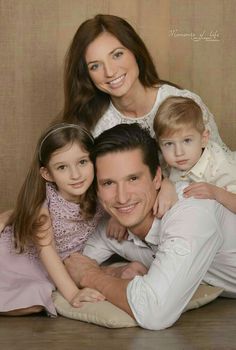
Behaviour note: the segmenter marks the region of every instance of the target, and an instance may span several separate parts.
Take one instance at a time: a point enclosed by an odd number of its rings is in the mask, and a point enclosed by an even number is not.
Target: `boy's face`
[[[186,126],[172,134],[167,136],[160,137],[159,140],[160,147],[164,158],[168,165],[176,168],[183,171],[187,171],[191,169],[197,162],[201,156],[202,150],[206,145],[208,141],[209,134],[206,129],[201,135],[196,129],[192,127]]]

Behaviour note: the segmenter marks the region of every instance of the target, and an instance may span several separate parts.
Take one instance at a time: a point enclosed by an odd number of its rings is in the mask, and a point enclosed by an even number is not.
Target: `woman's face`
[[[135,57],[131,51],[122,45],[120,41],[114,36],[108,32],[104,32],[98,36],[88,47],[85,54],[85,59],[87,64],[90,77],[93,82],[98,89],[114,97],[122,97],[129,93],[135,84],[140,84],[138,77],[139,77],[139,69]]]

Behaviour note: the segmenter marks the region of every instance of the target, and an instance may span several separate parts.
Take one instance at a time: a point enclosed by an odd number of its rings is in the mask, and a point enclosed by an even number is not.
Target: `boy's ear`
[[[157,169],[156,174],[153,181],[154,181],[155,189],[158,190],[160,189],[162,180],[162,175],[161,168],[160,165]]]
[[[209,130],[205,129],[202,134],[202,146],[203,148],[206,147],[207,144],[209,139]]]
[[[45,167],[41,167],[40,169],[40,173],[41,175],[46,181],[53,182],[53,180],[47,168]]]

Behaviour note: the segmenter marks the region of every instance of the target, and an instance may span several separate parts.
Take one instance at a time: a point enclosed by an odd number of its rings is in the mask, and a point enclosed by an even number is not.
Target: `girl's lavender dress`
[[[25,308],[37,305],[42,305],[49,315],[56,315],[56,311],[51,298],[52,292],[56,288],[40,261],[35,247],[30,247],[25,254],[18,254],[14,251],[13,240],[13,232],[12,227],[7,226],[1,234],[0,239],[0,312],[4,312],[21,308]],[[56,247],[59,256],[64,259],[72,253],[77,251],[81,252],[89,236],[94,232],[99,220],[104,213],[100,207],[92,220],[86,221],[81,217],[79,204],[69,202],[63,199],[52,184],[47,183],[47,198],[45,204],[48,208],[52,222]]]

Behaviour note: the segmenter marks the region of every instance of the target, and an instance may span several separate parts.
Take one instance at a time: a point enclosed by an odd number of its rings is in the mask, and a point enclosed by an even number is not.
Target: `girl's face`
[[[86,51],[85,58],[87,64],[90,77],[93,82],[98,89],[114,97],[122,97],[129,93],[136,84],[140,84],[138,77],[139,77],[139,69],[135,57],[131,51],[122,45],[120,41],[114,36],[108,32],[103,32],[89,45]]]
[[[90,160],[89,155],[78,143],[74,143],[65,146],[58,150],[53,153],[50,159],[48,166],[41,168],[41,175],[48,181],[53,182],[57,185],[58,191],[63,198],[71,202],[78,202],[81,195],[85,193],[93,182],[94,174],[94,170],[92,162]]]

